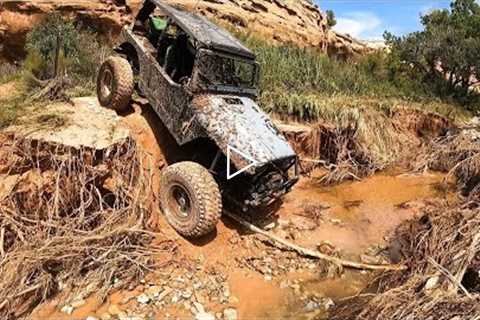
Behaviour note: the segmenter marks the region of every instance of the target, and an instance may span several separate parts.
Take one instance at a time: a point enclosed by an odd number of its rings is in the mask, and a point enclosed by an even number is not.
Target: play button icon
[[[227,180],[229,180],[244,172],[253,166],[254,166],[259,163],[258,162],[250,156],[229,145],[227,145]],[[248,160],[249,164],[232,174],[231,171],[231,165],[232,167],[231,160],[231,156],[234,152],[235,153],[239,155],[245,159]]]

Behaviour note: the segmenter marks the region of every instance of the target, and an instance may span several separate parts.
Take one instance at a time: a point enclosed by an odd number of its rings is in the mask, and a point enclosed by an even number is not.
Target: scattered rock
[[[157,301],[161,301],[171,293],[174,290],[168,287],[165,287],[163,291],[161,292],[157,298]]]
[[[79,300],[74,300],[70,305],[75,309],[80,307],[84,305],[86,303],[84,299],[77,299]]]
[[[335,225],[341,225],[344,223],[339,219],[332,218],[331,220],[330,218],[330,222]]]
[[[200,313],[197,313],[195,316],[195,320],[215,320],[215,316],[210,313],[204,312]]]
[[[223,311],[223,315],[225,320],[237,320],[238,318],[238,314],[236,309],[232,308],[228,308]]]
[[[150,286],[145,292],[146,295],[152,299],[158,298],[161,292],[162,292],[162,288],[158,286]]]
[[[323,303],[324,309],[327,310],[328,310],[334,306],[335,306],[335,305],[334,301],[330,298],[324,298]]]
[[[65,305],[65,306],[61,308],[61,312],[66,314],[71,315],[73,313],[74,309],[74,307],[70,305]]]
[[[142,294],[138,296],[137,299],[138,302],[144,304],[148,304],[151,300],[149,296],[145,294]]]
[[[178,294],[179,293],[177,293],[173,295],[171,299],[171,303],[175,304],[176,303],[180,300],[180,298]]]
[[[320,306],[317,302],[310,300],[312,301],[310,301],[306,304],[304,310],[305,308],[305,311],[309,312],[314,311],[320,308]]]
[[[190,299],[191,298],[193,293],[191,292],[193,291],[187,290],[181,293],[182,298],[186,299]]]
[[[105,313],[101,315],[100,318],[102,320],[111,320],[112,318],[112,317],[109,313]]]
[[[118,315],[122,313],[123,312],[119,307],[118,305],[114,304],[113,304],[108,307],[108,312],[112,315]]]
[[[426,283],[424,288],[425,288],[426,291],[432,290],[438,287],[439,281],[440,280],[439,276],[435,276],[430,278],[429,278]]]
[[[229,298],[230,296],[230,291],[228,285],[225,285],[223,293],[225,298]]]

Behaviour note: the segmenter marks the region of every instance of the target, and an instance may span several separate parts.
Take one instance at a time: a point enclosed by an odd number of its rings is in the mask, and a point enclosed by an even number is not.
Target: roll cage
[[[142,28],[155,13],[158,8],[163,18],[162,30],[153,30],[148,37],[153,45],[157,50],[157,60],[174,82],[188,85],[189,89],[193,92],[209,92],[243,94],[254,97],[258,95],[257,88],[259,77],[259,66],[255,59],[255,55],[235,38],[206,19],[171,7],[157,0],[146,0],[134,23],[134,31],[138,28]],[[172,29],[178,32],[172,36]]]

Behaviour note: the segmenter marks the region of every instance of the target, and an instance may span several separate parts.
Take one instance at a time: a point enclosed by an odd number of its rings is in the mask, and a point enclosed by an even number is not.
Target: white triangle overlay
[[[254,165],[258,164],[258,161],[254,159],[250,156],[229,145],[227,145],[227,180],[229,180],[240,174],[244,172]],[[250,161],[249,165],[239,170],[233,174],[231,174],[231,150],[232,150],[240,155],[244,158]]]

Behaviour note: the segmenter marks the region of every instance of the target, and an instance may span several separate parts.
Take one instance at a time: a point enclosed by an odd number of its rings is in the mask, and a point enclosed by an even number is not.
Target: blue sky
[[[397,35],[400,35],[421,29],[419,18],[422,13],[426,13],[430,10],[438,8],[449,8],[451,0],[314,0],[323,11],[330,9],[334,11],[338,22],[335,28],[338,32],[348,33],[357,38],[369,40],[376,40],[381,39],[384,31],[387,30]]]

